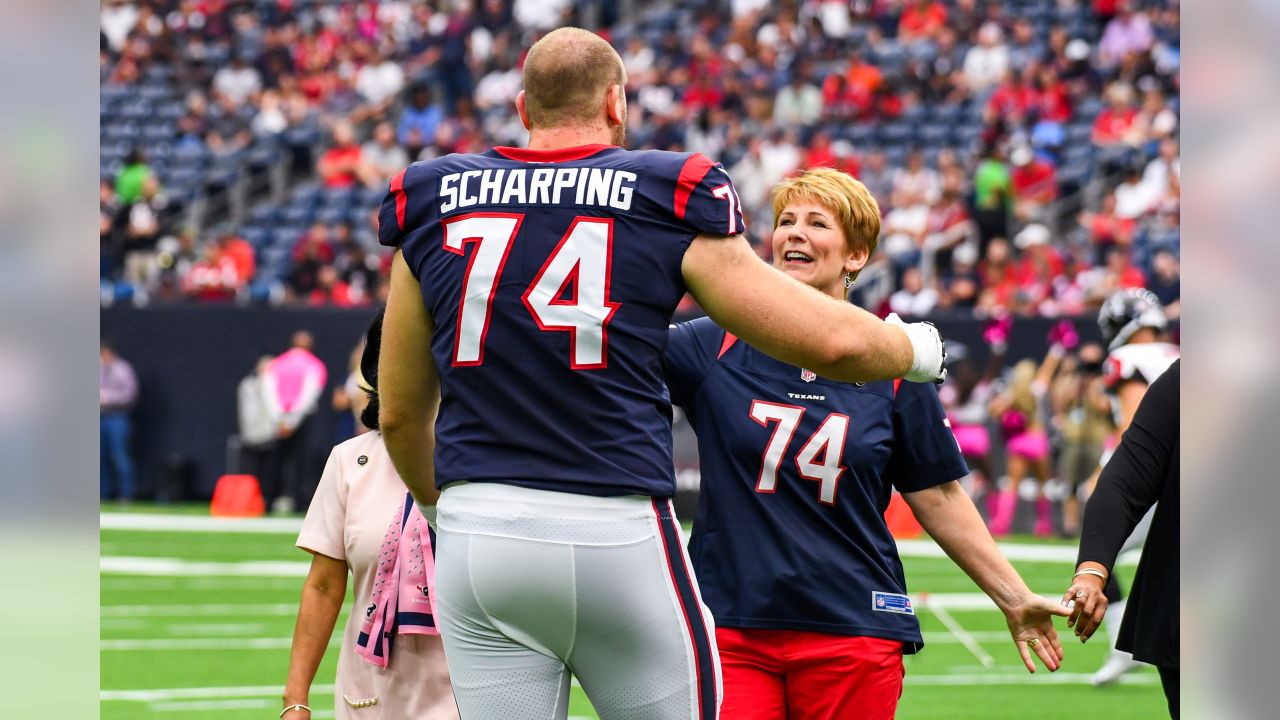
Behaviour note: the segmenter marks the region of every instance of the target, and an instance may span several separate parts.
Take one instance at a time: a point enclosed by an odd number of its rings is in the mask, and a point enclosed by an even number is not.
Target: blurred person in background
[[[274,390],[275,415],[280,418],[277,430],[277,447],[263,482],[264,499],[274,513],[287,513],[306,507],[310,499],[310,488],[306,486],[308,455],[312,422],[327,381],[327,368],[311,351],[314,342],[312,334],[300,329],[292,336],[290,349],[272,360],[265,371]]]
[[[132,427],[131,414],[138,397],[138,379],[131,364],[118,355],[114,345],[110,340],[103,338],[100,342],[99,398],[100,402],[100,499],[114,499],[126,504],[134,499],[136,488],[135,467],[130,447]]]
[[[992,505],[996,497],[989,457],[991,446],[988,425],[989,414],[988,407],[994,395],[993,379],[998,375],[1001,362],[1007,347],[1007,341],[1002,337],[992,337],[988,331],[988,346],[990,351],[984,369],[980,370],[968,347],[957,343],[948,343],[948,355],[949,381],[939,388],[939,397],[962,455],[970,470],[968,492],[977,506],[985,509],[985,516],[989,518],[993,514]]]
[[[103,279],[113,277],[123,264],[123,250],[120,235],[119,221],[122,207],[116,197],[112,181],[104,176],[100,181],[100,252],[101,256],[100,275]]]
[[[989,413],[998,420],[1004,436],[1007,455],[1007,484],[999,493],[990,525],[992,535],[1007,536],[1011,530],[1023,481],[1029,476],[1034,477],[1036,484],[1034,533],[1042,538],[1052,536],[1054,532],[1051,503],[1046,494],[1046,486],[1050,479],[1050,449],[1044,405],[1050,384],[1067,349],[1060,338],[1051,338],[1048,351],[1039,366],[1034,360],[1024,359],[1015,364],[1006,385],[990,404]]]
[[[409,99],[401,112],[397,127],[397,141],[404,146],[409,156],[416,159],[425,147],[433,143],[438,127],[444,118],[444,113],[440,106],[432,102],[432,92],[430,86],[425,84],[417,84],[409,88],[408,95]]]
[[[1033,653],[1053,672],[1063,659],[1051,618],[1066,610],[1032,593],[1000,553],[959,480],[968,473],[933,386],[892,381],[844,384],[771,358],[705,318],[672,326],[664,365],[673,403],[682,408],[698,436],[702,486],[690,547],[696,574],[714,618],[725,683],[721,717],[743,720],[810,718],[875,720],[893,718],[903,687],[903,655],[918,652],[924,644],[906,587],[902,566],[883,514],[893,491],[899,490],[924,528],[1005,614],[1013,640],[1029,672],[1034,672]],[[773,266],[831,297],[841,301],[874,250],[879,232],[879,209],[863,184],[834,169],[818,168],[783,182],[774,192]]]
[[[1178,257],[1171,249],[1159,249],[1154,255],[1152,262],[1152,276],[1148,286],[1163,306],[1166,316],[1175,320],[1180,314],[1180,261]]]
[[[360,385],[367,399],[360,419],[373,430],[337,445],[332,450],[295,544],[312,555],[311,567],[303,585],[283,697],[284,720],[308,720],[314,712],[308,705],[311,688],[344,605],[349,575],[351,579],[351,610],[342,638],[335,681],[333,718],[347,720],[371,717],[411,720],[458,720],[441,638],[435,627],[434,534],[410,499],[388,456],[378,429],[377,370],[383,319],[380,311],[368,331],[359,360]]]
[[[906,268],[902,277],[901,288],[890,296],[889,303],[891,311],[900,315],[921,318],[927,317],[938,303],[938,294],[935,288],[925,285],[921,271],[918,267],[913,267]]]
[[[325,187],[332,188],[351,188],[361,182],[371,186],[376,184],[377,179],[368,167],[362,163],[362,148],[356,141],[355,130],[351,123],[342,119],[334,125],[332,133],[333,145],[322,154],[318,162],[316,171]]]
[[[965,57],[963,69],[963,77],[968,89],[981,98],[1003,78],[1010,68],[1008,47],[1003,43],[1003,35],[999,25],[993,22],[987,22],[979,29],[977,37],[978,42],[970,48]]]
[[[158,241],[167,231],[164,221],[164,215],[169,206],[169,200],[160,190],[159,179],[152,175],[144,179],[139,195],[127,210],[125,232],[125,279],[139,287],[151,287],[154,283],[158,268],[156,264],[156,249]]]
[[[116,199],[121,205],[130,206],[142,193],[143,185],[147,178],[151,177],[154,173],[141,148],[135,147],[128,154],[124,160],[124,166],[116,177],[115,184],[115,191]]]
[[[280,421],[278,404],[272,378],[267,370],[273,358],[267,355],[259,358],[252,372],[241,380],[237,387],[237,415],[241,458],[244,462],[243,472],[262,479],[277,439]]]
[[[1088,641],[1103,621],[1114,621],[1106,588],[1116,562],[1140,522],[1149,518],[1149,539],[1138,566],[1128,606],[1118,629],[1112,626],[1116,649],[1157,667],[1172,719],[1180,715],[1179,579],[1180,389],[1180,360],[1176,360],[1149,388],[1138,406],[1127,431],[1101,475],[1085,512],[1076,572],[1061,602],[1072,611],[1068,622],[1082,642]]]
[[[387,185],[393,176],[410,163],[409,154],[396,141],[395,129],[390,122],[379,122],[374,128],[372,139],[363,145],[361,153],[362,161],[367,167],[367,182],[371,182],[370,187],[379,187]]]
[[[979,228],[981,244],[979,250],[981,256],[986,254],[987,246],[994,237],[1008,237],[1008,217],[1012,207],[1013,197],[1010,173],[1005,160],[1003,148],[995,143],[987,143],[982,150],[981,158],[976,168],[973,181],[974,203],[974,219]]]
[[[1057,198],[1058,184],[1053,166],[1049,163],[1037,158],[1031,148],[1025,145],[1020,145],[1012,151],[1011,158],[1013,166],[1010,181],[1014,204],[1014,214],[1020,221],[1044,220],[1047,206]]]
[[[1104,369],[1104,381],[1111,397],[1117,438],[1123,438],[1135,416],[1148,389],[1180,356],[1179,348],[1163,340],[1168,322],[1158,299],[1148,289],[1133,288],[1112,293],[1099,310],[1098,324],[1108,352]],[[1107,627],[1112,643],[1111,653],[1092,679],[1095,685],[1106,685],[1114,682],[1137,665],[1132,653],[1116,644],[1127,604],[1122,588],[1113,573],[1108,572],[1105,582]],[[1120,552],[1143,547],[1152,525],[1152,511],[1144,517],[1133,521],[1132,531],[1123,542]],[[1104,472],[1112,453],[1108,447],[1100,460]],[[1085,487],[1092,494],[1097,473]]]
[[[1058,477],[1066,484],[1068,491],[1063,503],[1063,533],[1072,537],[1079,535],[1081,508],[1080,500],[1103,452],[1106,443],[1114,429],[1111,405],[1106,392],[1102,374],[1105,355],[1102,346],[1096,343],[1088,343],[1081,346],[1077,354],[1064,359],[1064,364],[1051,389],[1061,447],[1058,457]]]

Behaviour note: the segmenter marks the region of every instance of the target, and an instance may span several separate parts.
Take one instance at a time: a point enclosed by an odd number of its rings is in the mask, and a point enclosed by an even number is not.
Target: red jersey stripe
[[[681,170],[677,179],[674,200],[674,212],[678,219],[684,219],[689,198],[697,186],[712,168],[713,164],[706,156],[699,153],[694,153],[686,161]]]

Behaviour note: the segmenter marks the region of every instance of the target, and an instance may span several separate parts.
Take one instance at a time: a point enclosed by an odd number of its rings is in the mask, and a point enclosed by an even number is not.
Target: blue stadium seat
[[[886,145],[906,145],[914,139],[915,133],[915,129],[913,125],[908,122],[900,121],[885,124],[881,127],[879,136],[880,142]]]
[[[281,222],[287,223],[291,225],[306,225],[312,223],[317,211],[312,205],[301,206],[291,205],[282,209],[279,217]]]
[[[351,188],[325,188],[322,192],[322,203],[327,208],[340,207],[344,209],[352,204],[358,197],[359,187]]]
[[[326,206],[321,208],[315,217],[316,221],[329,225],[345,222],[349,211],[343,207],[332,207]]]
[[[311,182],[302,184],[295,188],[291,200],[291,204],[298,206],[307,206],[312,207],[320,204],[322,200],[322,189],[318,183],[314,182]]]
[[[292,248],[304,230],[303,227],[282,225],[277,227],[272,231],[270,242],[267,247],[276,248],[282,248],[285,253],[291,252]]]
[[[271,204],[263,204],[252,208],[249,212],[249,222],[255,225],[268,226],[274,225],[280,215],[280,210],[278,206]]]
[[[256,248],[261,248],[266,245],[271,236],[270,231],[264,227],[251,225],[240,228],[239,234],[244,240]]]
[[[926,124],[920,126],[917,132],[917,136],[922,144],[935,147],[949,144],[952,137],[952,126],[944,124]]]
[[[1074,118],[1086,120],[1091,122],[1099,114],[1103,108],[1103,104],[1101,99],[1095,96],[1090,96],[1081,100],[1074,108],[1073,114]]]

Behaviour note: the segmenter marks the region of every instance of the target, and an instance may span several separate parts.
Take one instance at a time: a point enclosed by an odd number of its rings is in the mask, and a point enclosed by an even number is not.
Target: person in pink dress
[[[297,540],[297,546],[312,554],[312,565],[302,591],[281,715],[284,720],[306,720],[313,715],[308,701],[311,687],[347,594],[348,574],[353,578],[352,611],[344,632],[336,675],[334,718],[347,720],[459,720],[440,637],[434,627],[433,552],[426,524],[415,508],[405,516],[407,491],[388,457],[378,428],[377,369],[382,323],[381,311],[370,327],[360,368],[371,399],[360,420],[373,430],[337,445],[332,451]],[[383,601],[407,583],[397,573],[413,571],[424,579],[409,586],[421,607],[411,607],[401,594],[399,609],[393,603],[388,617],[384,618]],[[376,652],[369,648],[370,626],[389,628],[388,634],[373,633]],[[398,572],[395,557],[404,565]]]

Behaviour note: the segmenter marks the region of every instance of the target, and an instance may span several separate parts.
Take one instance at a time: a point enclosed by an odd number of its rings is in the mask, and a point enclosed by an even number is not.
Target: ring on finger
[[[1087,592],[1083,590],[1078,590],[1073,597],[1078,598],[1083,598],[1087,597]]]
[[[1031,638],[1027,642],[1028,647],[1032,649],[1036,648],[1040,643],[1039,639],[1035,638]]]

